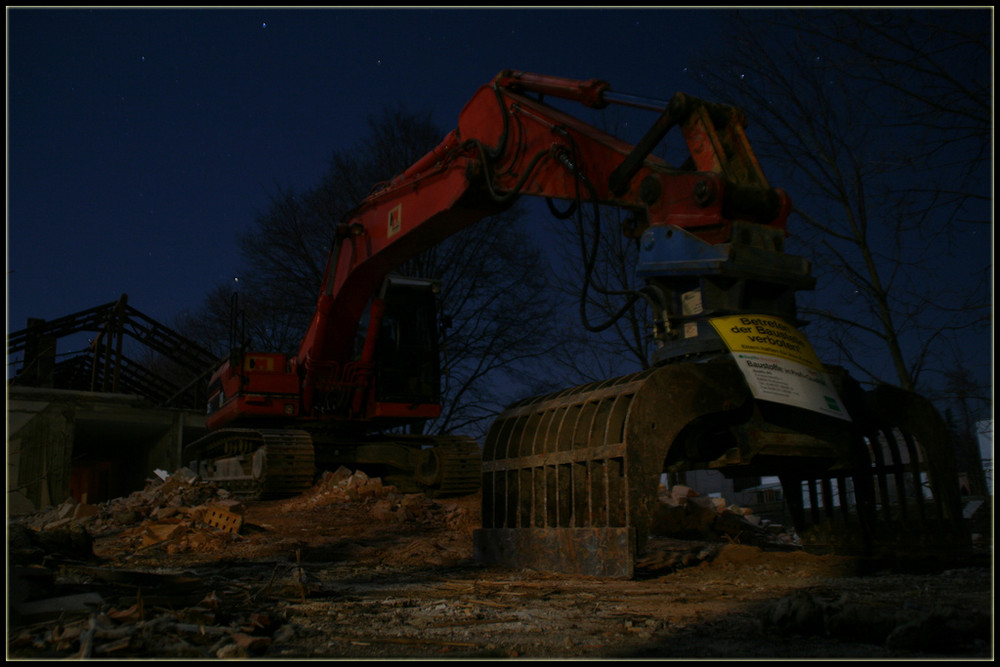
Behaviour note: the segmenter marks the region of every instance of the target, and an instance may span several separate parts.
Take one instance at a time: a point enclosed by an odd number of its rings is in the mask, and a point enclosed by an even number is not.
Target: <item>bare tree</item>
[[[808,11],[793,12],[752,11],[736,13],[723,51],[706,57],[696,73],[714,95],[745,110],[751,123],[751,138],[762,161],[796,203],[791,247],[813,259],[820,285],[815,294],[803,297],[803,313],[817,318],[810,340],[870,382],[888,381],[911,389],[928,384],[931,373],[940,381],[952,362],[946,352],[959,338],[973,336],[967,350],[968,362],[987,351],[991,303],[988,285],[990,263],[988,209],[976,207],[989,196],[991,184],[983,161],[989,152],[984,142],[989,133],[989,13],[936,12]]]
[[[521,224],[519,211],[514,210],[484,220],[420,256],[406,267],[408,274],[442,280],[441,298],[449,325],[442,330],[442,390],[448,401],[441,416],[433,426],[442,432],[484,431],[488,423],[505,404],[527,392],[534,393],[542,383],[535,368],[557,346],[553,334],[552,295],[548,287],[548,269],[538,248],[531,246]]]
[[[577,203],[573,204],[549,204],[550,211],[556,219],[551,223],[555,272],[555,291],[564,295],[559,307],[565,314],[560,319],[565,343],[552,359],[564,385],[598,381],[648,368],[650,364],[652,315],[645,300],[632,298],[643,283],[636,275],[638,259],[638,243],[634,230],[635,221],[630,213],[620,208]],[[626,115],[617,110],[603,110],[593,123],[607,134],[629,141]]]
[[[520,210],[515,207],[500,215],[479,222],[437,245],[398,270],[412,276],[441,280],[441,298],[450,326],[441,328],[443,415],[427,428],[440,433],[451,432],[478,435],[488,427],[487,421],[536,379],[528,362],[546,354],[553,347],[547,327],[551,324],[546,263],[523,229]],[[279,188],[268,209],[241,240],[245,268],[240,277],[240,303],[246,318],[245,336],[252,346],[287,352],[295,351],[314,310],[335,228],[380,183],[405,170],[439,142],[444,133],[432,123],[428,114],[416,114],[397,107],[369,119],[369,132],[354,148],[334,152],[328,170],[317,187],[302,193]],[[183,330],[196,333],[199,340],[227,341],[232,323],[229,304],[235,285],[219,285],[206,299],[203,309],[188,316]]]
[[[557,276],[555,290],[565,296],[561,307],[566,313],[561,319],[566,344],[553,359],[568,383],[580,383],[602,380],[649,367],[651,314],[645,301],[628,299],[641,285],[635,274],[638,252],[637,242],[622,231],[631,223],[627,214],[619,209],[604,207],[597,214],[590,205],[575,210],[566,223],[554,227]]]
[[[916,133],[923,151],[917,150],[943,185],[924,192],[936,200],[943,196],[952,206],[964,199],[990,200],[988,193],[968,188],[967,184],[976,182],[976,171],[989,164],[992,129],[990,34],[987,25],[993,19],[987,11],[962,10],[953,11],[929,10],[904,11],[842,11],[831,15],[819,14],[821,21],[816,21],[807,13],[797,14],[796,29],[822,45],[838,48],[843,55],[831,64],[835,70],[854,79],[863,87],[857,96],[862,103],[869,93],[891,99],[894,114],[882,119],[887,127],[910,129]],[[962,160],[947,164],[945,169],[937,169],[944,155],[956,153],[958,147]]]
[[[946,410],[945,418],[953,435],[959,468],[966,473],[969,491],[972,495],[987,496],[989,492],[978,440],[981,415],[977,415],[978,407],[988,398],[977,394],[981,391],[968,368],[958,366],[947,374],[947,391],[953,397],[952,406]]]

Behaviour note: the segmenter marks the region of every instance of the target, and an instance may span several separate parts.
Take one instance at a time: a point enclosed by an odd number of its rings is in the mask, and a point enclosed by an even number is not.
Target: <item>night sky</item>
[[[616,91],[666,99],[679,90],[698,94],[683,69],[702,43],[716,33],[722,12],[669,10],[51,10],[8,9],[8,176],[7,247],[8,331],[23,329],[29,316],[51,319],[113,301],[126,292],[131,306],[168,325],[183,310],[197,308],[211,287],[238,275],[238,240],[281,187],[303,191],[318,184],[334,150],[349,149],[366,130],[366,118],[398,103],[415,112],[429,111],[444,132],[452,129],[465,102],[500,71],[509,68],[569,77],[607,79]]]
[[[350,150],[367,131],[367,119],[399,104],[412,112],[429,112],[444,134],[455,126],[461,109],[478,88],[507,68],[580,79],[605,78],[615,91],[666,100],[676,92],[707,96],[686,69],[719,40],[726,10],[624,9],[211,9],[7,9],[7,330],[22,330],[30,316],[50,320],[114,301],[126,292],[131,306],[170,327],[184,311],[198,309],[211,289],[239,277],[239,236],[249,231],[280,190],[306,191],[318,185],[335,150]],[[636,141],[656,116],[648,111],[626,140]]]

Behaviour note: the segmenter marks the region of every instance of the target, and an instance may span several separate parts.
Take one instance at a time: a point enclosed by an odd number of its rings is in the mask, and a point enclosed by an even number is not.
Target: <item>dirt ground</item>
[[[74,517],[34,516],[8,520],[8,659],[256,658],[261,659],[677,659],[681,658],[878,659],[993,659],[993,576],[991,547],[960,560],[878,563],[840,556],[809,554],[793,545],[753,546],[725,538],[711,540],[651,539],[632,580],[611,580],[482,565],[474,560],[472,531],[479,525],[479,496],[433,500],[418,494],[325,492],[316,488],[296,498],[229,505],[243,519],[237,530],[196,525],[191,507],[214,498],[173,495],[169,503],[149,491],[139,499],[106,504],[88,513],[76,508]]]

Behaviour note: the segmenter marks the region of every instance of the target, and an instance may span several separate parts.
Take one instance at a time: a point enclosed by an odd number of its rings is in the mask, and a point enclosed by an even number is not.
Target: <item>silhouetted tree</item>
[[[628,294],[640,287],[642,282],[634,275],[639,250],[634,240],[622,234],[621,230],[627,219],[627,213],[611,207],[602,207],[596,225],[592,207],[584,206],[578,213],[580,219],[555,227],[557,265],[555,290],[564,296],[559,306],[565,315],[560,318],[566,343],[553,360],[565,381],[572,384],[598,381],[649,368],[652,317],[644,299],[628,303]],[[593,270],[587,275],[587,253],[594,254]],[[592,329],[608,326],[600,331],[590,330],[584,323]],[[589,280],[588,288],[584,294],[583,287]]]
[[[988,352],[990,317],[990,209],[989,139],[992,130],[989,11],[939,10],[750,11],[734,13],[729,33],[697,68],[697,75],[718,99],[742,108],[749,117],[751,140],[773,182],[789,191],[796,206],[789,248],[814,260],[819,285],[814,295],[803,295],[803,313],[817,318],[808,335],[827,360],[849,366],[864,382],[886,382],[925,390],[955,363],[947,350],[962,349],[966,363],[978,364]]]

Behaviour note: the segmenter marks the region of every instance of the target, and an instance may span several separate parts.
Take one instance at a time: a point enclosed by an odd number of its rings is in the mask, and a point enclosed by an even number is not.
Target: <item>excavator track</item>
[[[434,439],[434,444],[421,449],[422,462],[415,480],[423,486],[424,493],[432,497],[442,497],[468,495],[479,490],[481,483],[481,452],[477,442],[471,438],[460,436],[439,436]]]
[[[396,434],[345,436],[331,429],[318,426],[308,430],[237,428],[224,429],[193,443],[185,451],[185,460],[190,461],[202,478],[215,483],[243,499],[264,499],[288,497],[301,493],[311,486],[318,468],[334,470],[341,465],[383,477],[385,482],[407,493],[424,493],[430,497],[469,495],[479,490],[481,479],[481,453],[475,439],[461,436],[400,435]]]
[[[194,461],[199,475],[204,479],[215,483],[243,499],[263,499],[293,496],[312,486],[315,474],[315,460],[313,444],[309,433],[301,430],[229,428],[212,434],[190,445],[185,451],[185,460]]]
[[[316,445],[318,466],[332,470],[341,465],[363,470],[369,474],[383,477],[383,482],[405,493],[423,493],[431,497],[461,496],[476,492],[481,486],[481,452],[476,440],[464,436],[393,434],[370,434],[351,437],[332,431],[317,430],[313,435]]]
[[[934,409],[909,393],[885,389],[867,393],[840,379],[854,421],[835,418],[801,408],[756,400],[731,356],[703,363],[683,362],[661,366],[643,372],[521,401],[508,407],[493,424],[484,443],[482,528],[474,534],[476,558],[483,562],[604,577],[631,578],[636,559],[649,536],[662,473],[713,468],[728,476],[780,476],[797,532],[807,544],[840,552],[870,552],[881,543],[961,545],[966,535],[957,506],[957,480],[944,432]],[[915,488],[921,502],[889,494]],[[886,434],[904,443],[903,449],[887,444]],[[837,497],[833,489],[854,494]]]

